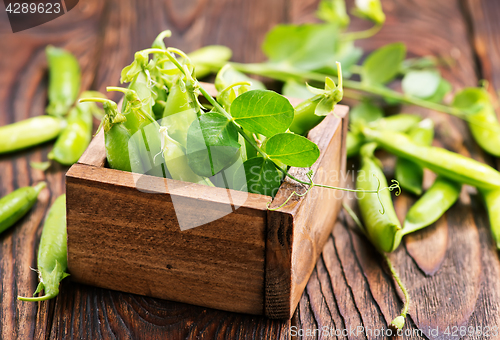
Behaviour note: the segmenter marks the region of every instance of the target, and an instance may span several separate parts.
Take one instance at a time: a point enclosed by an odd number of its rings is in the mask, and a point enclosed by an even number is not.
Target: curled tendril
[[[381,188],[380,189],[381,184],[380,180],[374,173],[373,176],[377,179],[378,183],[377,192],[377,197],[383,209],[378,211],[383,215],[384,213],[385,215],[385,208],[383,204],[380,195],[381,190],[386,190],[393,191],[397,189],[397,193],[396,191],[395,195],[398,196],[401,194],[401,188],[398,181],[394,179],[391,180],[391,185],[387,187]]]
[[[293,196],[303,197],[309,193],[309,192],[315,185],[312,180],[313,174],[314,176],[314,172],[311,168],[306,174],[310,181],[311,182],[308,188],[304,193],[300,194],[295,191],[293,191],[285,201],[279,206],[275,208],[270,208],[270,204],[273,202],[268,202],[267,205],[267,209],[271,211],[275,211],[278,210],[286,205]]]

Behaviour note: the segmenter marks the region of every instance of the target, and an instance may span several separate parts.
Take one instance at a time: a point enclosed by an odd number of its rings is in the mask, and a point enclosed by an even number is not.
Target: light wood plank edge
[[[293,240],[297,227],[293,222],[302,206],[307,205],[308,196],[302,197],[295,197],[290,200],[286,206],[276,211],[268,210],[267,224],[266,251],[265,316],[274,319],[288,319],[292,317],[303,289],[296,290],[292,296],[292,271]],[[325,156],[325,151],[331,147],[340,147],[339,169],[345,173],[346,161],[346,140],[349,108],[342,105],[337,105],[333,114],[328,116],[325,120],[309,133],[308,138],[317,143],[320,148],[321,156],[311,169],[316,170],[320,167]],[[278,206],[295,190],[300,190],[301,185],[290,180],[285,180],[273,202],[272,207]],[[306,279],[310,276],[321,250],[312,261],[312,267],[305,269],[309,272],[302,274]],[[330,145],[336,133],[341,133],[341,146]],[[293,168],[289,171],[294,175],[303,176],[307,170]],[[332,223],[331,228],[325,227],[321,234],[330,234],[335,223]],[[315,244],[316,249],[322,249],[325,241],[321,244]],[[345,185],[343,180],[344,176],[340,175],[340,185]],[[328,237],[321,237],[322,241]]]

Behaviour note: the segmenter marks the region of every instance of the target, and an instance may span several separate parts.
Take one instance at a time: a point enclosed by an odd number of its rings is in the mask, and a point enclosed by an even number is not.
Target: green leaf
[[[485,105],[491,105],[489,96],[487,91],[483,88],[467,88],[456,94],[452,104],[454,107],[473,113],[481,109]]]
[[[376,24],[383,24],[386,18],[384,13],[382,9],[381,2],[380,0],[355,0],[355,4],[356,6],[353,12],[353,14],[364,19],[369,20]]]
[[[247,82],[251,83],[250,90],[258,90],[256,89],[267,90],[264,84],[258,80],[249,77],[245,74],[235,69],[231,66],[227,65],[220,70],[217,75],[214,83],[216,88],[218,92],[222,91],[233,84],[240,82]]]
[[[258,194],[267,195],[273,197],[275,196],[281,184],[282,176],[280,172],[276,168],[272,161],[260,157],[257,157],[246,160],[243,165],[246,177],[246,181],[239,177],[235,179],[234,187],[242,191]]]
[[[234,124],[221,114],[213,112],[209,112],[202,115],[199,120],[195,120],[188,129],[187,142],[187,152],[188,164],[195,173],[201,176],[209,177],[214,175],[233,162],[240,146],[238,142],[238,133]]]
[[[306,138],[302,136],[291,133],[280,133],[266,140],[265,147],[265,151],[272,160],[281,162],[289,166],[300,167],[311,167],[321,154],[317,145]]]
[[[441,78],[439,72],[432,70],[417,70],[408,72],[404,77],[402,81],[402,88],[404,93],[408,95],[413,96],[420,98],[427,98],[433,96],[436,92],[439,86]]]
[[[319,5],[316,14],[318,18],[326,22],[333,23],[338,25],[343,28],[349,26],[350,19],[346,11],[346,7],[345,0],[322,0]]]
[[[378,49],[371,53],[364,62],[362,66],[361,77],[362,81],[368,84],[384,84],[394,79],[401,69],[401,65],[406,56],[406,46],[402,43],[393,43]]]
[[[286,98],[272,91],[264,90],[253,90],[242,94],[235,99],[231,105],[231,114],[236,122],[244,128],[251,132],[261,134],[267,137],[270,137],[278,133],[285,132],[293,121],[294,113],[294,108]]]
[[[351,122],[365,121],[363,122],[368,123],[375,121],[384,116],[382,109],[368,101],[365,101],[360,104],[356,106],[350,111],[349,116]]]
[[[335,65],[339,41],[339,31],[336,24],[306,24],[302,25],[278,25],[269,32],[266,36],[262,47],[264,52],[271,62],[290,64],[298,68],[305,70],[315,70],[322,67]]]
[[[326,116],[333,111],[336,102],[335,101],[334,97],[330,96],[328,96],[321,99],[321,100],[318,104],[315,110],[315,115],[320,116]]]
[[[232,55],[232,50],[225,46],[215,45],[210,45],[201,48],[192,52],[188,54],[188,56],[195,67],[196,78],[201,78],[208,75],[213,72],[209,67],[205,66],[207,63],[222,62],[228,61]]]
[[[441,78],[437,89],[435,93],[431,96],[425,99],[432,102],[441,103],[446,95],[452,90],[452,87],[450,83],[443,78]]]
[[[288,80],[284,85],[282,91],[283,95],[290,98],[308,99],[314,96],[314,94],[309,91],[307,87],[304,83],[300,83],[294,80]]]

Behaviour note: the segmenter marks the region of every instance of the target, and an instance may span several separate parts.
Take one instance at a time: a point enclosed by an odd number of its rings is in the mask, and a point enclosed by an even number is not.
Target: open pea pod
[[[403,235],[401,226],[395,212],[389,190],[381,190],[378,195],[362,193],[358,198],[358,204],[364,223],[365,233],[373,245],[381,252],[391,252],[397,248],[401,241]],[[373,153],[376,147],[374,143],[365,144],[361,149],[361,166],[356,179],[356,190],[375,191],[387,187],[387,182],[384,174],[378,164],[378,160],[374,157]]]

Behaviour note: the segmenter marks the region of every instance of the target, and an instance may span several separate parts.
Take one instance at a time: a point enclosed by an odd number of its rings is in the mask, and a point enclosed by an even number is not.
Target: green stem
[[[259,63],[247,64],[231,62],[229,64],[238,71],[251,74],[259,75],[285,82],[291,78],[298,80],[309,80],[321,82],[330,75],[315,72],[305,71],[286,65]],[[349,80],[344,80],[344,87],[381,96],[385,98],[396,100],[407,104],[419,106],[433,110],[453,115],[465,120],[468,120],[465,114],[461,111],[455,108],[449,106],[428,101],[401,93],[382,86],[374,86],[357,81]],[[227,63],[203,63],[203,66],[211,68],[215,71]],[[346,97],[354,97],[355,100],[360,97],[350,92],[345,92]]]
[[[408,292],[406,288],[399,277],[392,263],[386,254],[382,254],[387,264],[392,275],[396,281],[398,285],[402,291],[405,299],[404,306],[401,312],[401,316],[406,317],[407,314],[409,309],[410,301],[410,297]]]
[[[375,25],[369,29],[363,31],[351,32],[343,33],[341,37],[342,40],[347,41],[351,41],[370,38],[380,31],[383,25],[381,24],[377,24]]]

